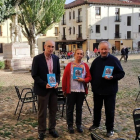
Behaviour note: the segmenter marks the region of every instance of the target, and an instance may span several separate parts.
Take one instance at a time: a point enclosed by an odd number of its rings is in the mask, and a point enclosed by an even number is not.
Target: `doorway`
[[[115,41],[115,46],[116,50],[120,51],[120,41]]]

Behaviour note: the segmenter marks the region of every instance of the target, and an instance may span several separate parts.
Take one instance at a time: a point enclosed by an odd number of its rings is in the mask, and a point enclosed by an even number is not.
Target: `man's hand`
[[[46,89],[52,88],[47,82]]]
[[[78,82],[82,82],[86,81],[82,78],[78,77],[79,78],[74,80],[77,80]]]
[[[58,88],[58,84],[57,82],[54,88]]]
[[[111,80],[113,77],[114,76],[106,77],[108,76],[103,77],[107,80]]]

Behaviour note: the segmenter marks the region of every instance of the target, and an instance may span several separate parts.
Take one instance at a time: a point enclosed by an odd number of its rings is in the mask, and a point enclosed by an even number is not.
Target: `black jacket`
[[[47,79],[47,75],[49,72],[48,73],[48,68],[44,54],[43,52],[42,54],[40,54],[34,57],[32,65],[32,73],[31,73],[34,80],[34,90],[35,94],[40,95],[46,95],[46,94],[49,89],[46,89],[46,84],[48,83]],[[53,73],[55,73],[56,77],[56,83],[57,81],[59,85],[60,81],[60,68],[59,59],[56,55],[52,54],[53,64]]]
[[[92,62],[90,70],[91,75],[92,79],[91,82],[92,88],[92,92],[93,90],[94,94],[105,95],[116,94],[118,90],[118,80],[122,79],[123,78],[125,74],[121,65],[118,59],[112,55],[110,54],[109,53],[108,57],[105,58],[101,58],[101,56],[98,57]],[[113,79],[109,80],[107,80],[103,78],[102,77],[102,76],[104,69],[105,66],[112,66],[114,67],[113,74],[112,72]]]

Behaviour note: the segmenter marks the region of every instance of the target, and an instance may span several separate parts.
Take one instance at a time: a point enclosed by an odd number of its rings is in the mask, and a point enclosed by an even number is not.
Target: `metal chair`
[[[59,110],[60,110],[60,105],[62,105],[62,116],[60,117],[63,117],[64,108],[66,104],[66,97],[64,97],[62,89],[62,87],[58,87],[58,91],[57,102]]]
[[[106,140],[104,139],[99,136],[94,132],[94,134],[92,131],[91,135],[91,139],[94,140]]]
[[[135,101],[137,101],[138,98],[140,94],[140,89],[139,89],[138,94]],[[138,77],[139,84],[139,88],[140,88],[140,74]]]
[[[138,109],[134,109],[133,114],[133,118],[134,122],[135,130],[136,135],[135,140],[140,140],[139,133],[140,135],[140,108],[136,108]]]
[[[15,115],[17,111],[19,104],[19,102],[23,102],[22,103],[19,113],[17,120],[19,120],[20,114],[24,103],[28,103],[32,102],[34,106],[36,112],[37,112],[35,104],[36,100],[37,102],[37,97],[33,92],[31,88],[24,88],[21,92],[21,94],[18,87],[16,86],[15,85],[15,89],[19,100],[14,114]],[[23,93],[26,89],[26,91],[28,90],[29,92],[26,92],[25,95],[23,95]]]

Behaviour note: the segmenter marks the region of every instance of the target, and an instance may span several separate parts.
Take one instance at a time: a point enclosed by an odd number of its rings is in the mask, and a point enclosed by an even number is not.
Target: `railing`
[[[82,22],[82,16],[78,16],[76,21],[77,23]]]
[[[61,23],[61,25],[66,25],[66,20],[62,20]]]
[[[62,40],[66,40],[66,35],[62,35]]]
[[[115,33],[115,38],[121,38],[121,33]]]
[[[119,16],[117,17],[115,17],[115,22],[121,22],[121,17]]]
[[[78,33],[80,34],[77,34],[77,39],[82,39],[82,33]]]

